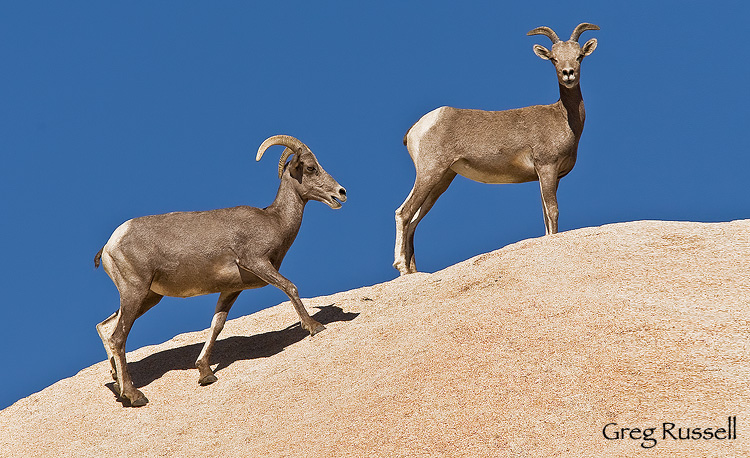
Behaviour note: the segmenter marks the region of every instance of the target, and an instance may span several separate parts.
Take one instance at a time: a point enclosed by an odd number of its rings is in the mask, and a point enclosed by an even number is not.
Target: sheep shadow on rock
[[[249,336],[232,336],[216,342],[212,358],[212,364],[218,364],[215,373],[238,361],[269,357],[279,353],[285,348],[302,340],[310,335],[298,322],[281,330],[266,332]],[[134,385],[139,388],[146,386],[173,370],[195,370],[195,360],[203,345],[201,342],[193,344],[161,351],[134,362],[128,363]],[[319,307],[313,318],[324,325],[334,322],[351,321],[357,317],[360,313],[346,312],[335,304]],[[117,395],[113,381],[105,385]],[[118,401],[125,402],[124,398]]]

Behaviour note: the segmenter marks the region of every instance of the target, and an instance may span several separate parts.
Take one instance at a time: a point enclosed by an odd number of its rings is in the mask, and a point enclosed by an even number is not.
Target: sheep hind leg
[[[96,328],[106,352],[108,361],[111,363],[110,372],[113,379],[117,383],[117,375],[112,348],[110,344],[110,340],[119,311],[114,313],[102,322],[96,325]],[[115,385],[115,389],[119,392],[119,386]]]
[[[421,173],[418,167],[417,176],[414,186],[404,202],[395,212],[396,228],[396,236],[393,266],[403,275],[416,272],[411,267],[411,262],[413,255],[413,246],[410,252],[410,246],[408,242],[408,233],[407,228],[412,222],[412,232],[416,230],[416,224],[420,218],[417,213],[432,191],[441,181],[446,174],[447,168],[441,171],[433,169],[433,173]]]
[[[198,358],[195,363],[196,367],[199,371],[199,385],[204,386],[215,382],[218,380],[210,367],[210,359],[214,344],[226,321],[228,313],[241,292],[233,292],[231,293],[221,293],[219,297],[209,332],[209,336]]]
[[[440,181],[431,191],[419,209],[417,213],[408,224],[406,230],[407,250],[409,269],[413,272],[417,271],[415,260],[414,237],[417,225],[422,220],[435,204],[437,200],[448,188],[457,174],[452,170],[448,170]]]
[[[113,355],[114,363],[117,379],[115,387],[123,401],[127,400],[132,407],[139,407],[147,404],[148,400],[142,392],[135,388],[127,368],[126,355],[125,349],[127,337],[135,320],[160,301],[162,296],[149,290],[145,295],[135,295],[121,292],[121,303],[112,334],[108,339]]]

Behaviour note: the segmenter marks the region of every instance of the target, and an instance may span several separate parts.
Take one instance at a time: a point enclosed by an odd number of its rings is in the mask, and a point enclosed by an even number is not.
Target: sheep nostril
[[[346,197],[346,190],[342,187],[341,189],[340,187],[339,193],[341,196]]]

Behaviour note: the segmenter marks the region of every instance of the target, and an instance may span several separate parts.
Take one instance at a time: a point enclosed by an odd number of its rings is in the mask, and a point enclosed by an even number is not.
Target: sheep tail
[[[413,124],[407,131],[404,136],[403,139],[403,143],[405,147],[407,144],[407,138],[409,133],[414,126]]]
[[[95,268],[98,268],[100,265],[101,258],[104,248],[103,246],[94,257],[94,262]]]

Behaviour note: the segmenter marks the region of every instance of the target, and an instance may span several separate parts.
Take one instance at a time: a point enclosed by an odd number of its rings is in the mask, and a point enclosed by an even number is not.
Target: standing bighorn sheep
[[[318,200],[337,210],[346,199],[346,191],[322,168],[309,148],[295,137],[279,135],[269,138],[261,144],[255,160],[260,160],[266,149],[273,145],[286,146],[279,162],[278,172],[281,180],[275,200],[269,207],[262,209],[246,206],[199,212],[179,212],[135,218],[120,225],[94,259],[96,268],[101,262],[120,293],[120,307],[118,311],[96,326],[111,364],[116,391],[133,406],[143,406],[149,401],[133,384],[127,370],[125,355],[126,338],[135,320],[159,302],[163,296],[184,297],[220,293],[208,338],[196,362],[201,386],[217,381],[209,365],[212,348],[226,320],[228,312],[242,290],[256,288],[271,284],[286,293],[294,306],[304,328],[313,335],[325,327],[309,316],[300,299],[296,287],[277,270],[299,231],[305,205],[310,200]]]
[[[394,267],[403,275],[416,272],[414,253],[414,234],[418,224],[458,174],[479,182],[496,184],[529,182],[539,180],[540,184],[546,234],[557,233],[558,209],[556,194],[559,180],[572,170],[576,160],[577,149],[585,118],[584,104],[579,84],[581,61],[595,50],[598,41],[592,38],[581,47],[577,40],[584,31],[600,29],[594,24],[582,23],[576,27],[568,41],[561,41],[553,30],[547,27],[539,27],[530,31],[527,35],[544,35],[552,39],[551,51],[539,45],[533,45],[534,52],[540,57],[553,63],[557,72],[561,100],[553,104],[527,107],[503,111],[488,111],[442,107],[429,112],[410,128],[403,139],[416,168],[415,184],[405,201],[395,212],[396,234]]]

